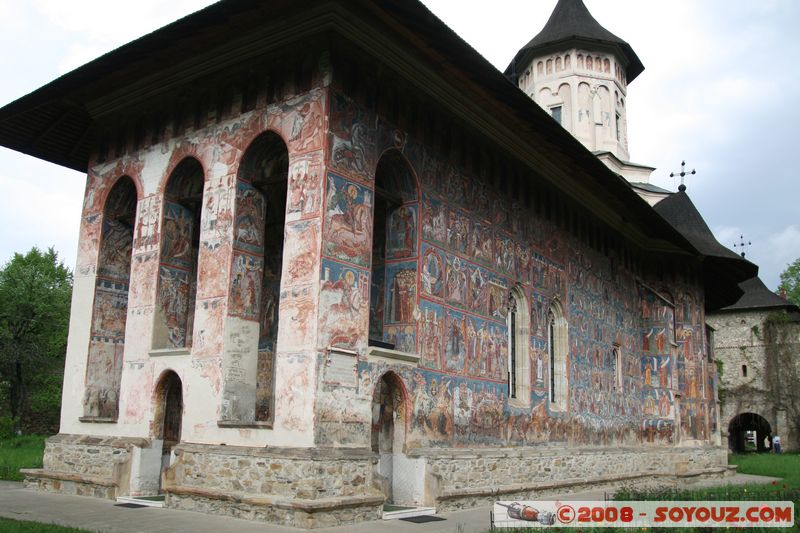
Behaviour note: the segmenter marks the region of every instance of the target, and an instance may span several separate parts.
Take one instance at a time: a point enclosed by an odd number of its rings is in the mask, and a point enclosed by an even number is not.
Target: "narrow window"
[[[509,354],[509,370],[508,374],[509,386],[509,398],[517,398],[517,381],[516,377],[517,367],[516,332],[516,301],[512,296],[509,303],[508,318]]]
[[[560,106],[554,106],[550,108],[551,115],[555,121],[556,120],[559,124],[562,124],[562,106],[558,105]]]
[[[748,370],[747,365],[742,365],[742,377],[747,377],[748,375]]]
[[[511,404],[520,407],[526,407],[530,405],[531,398],[529,345],[530,341],[530,317],[527,300],[521,287],[516,285],[510,292],[508,296],[507,318],[508,336],[508,382],[509,400]]]
[[[556,403],[555,377],[555,348],[553,340],[555,335],[554,328],[555,319],[551,310],[550,312],[548,322],[548,344],[550,368],[550,399],[551,403]]]
[[[567,323],[564,317],[560,304],[554,300],[548,315],[548,348],[550,359],[550,409],[562,411],[566,409],[567,397],[567,377],[566,373],[567,357]]]
[[[619,346],[615,345],[612,351],[612,368],[615,381],[615,391],[621,392],[623,388],[623,382],[621,354]]]
[[[617,113],[615,117],[616,135],[616,140],[619,141],[621,140],[621,118],[619,113]]]

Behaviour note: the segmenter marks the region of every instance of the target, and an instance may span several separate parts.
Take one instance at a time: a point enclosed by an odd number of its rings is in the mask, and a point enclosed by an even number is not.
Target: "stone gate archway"
[[[729,424],[728,431],[728,444],[731,451],[738,453],[742,453],[746,451],[752,451],[754,448],[746,446],[749,439],[752,443],[752,438],[755,437],[755,450],[759,452],[767,451],[764,445],[764,439],[772,434],[772,430],[770,424],[765,418],[757,414],[748,412],[739,414],[732,418]]]

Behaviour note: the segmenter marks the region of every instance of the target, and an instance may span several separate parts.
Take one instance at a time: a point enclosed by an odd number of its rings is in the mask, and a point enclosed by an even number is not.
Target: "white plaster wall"
[[[158,493],[159,489],[159,481],[161,469],[162,451],[162,446],[163,442],[159,439],[154,439],[150,448],[133,447],[131,455],[131,463],[130,496],[139,496],[154,495]]]
[[[392,468],[393,494],[394,502],[401,505],[412,505],[419,506],[423,505],[424,499],[424,493],[425,471],[426,466],[425,459],[421,457],[413,458],[407,456],[403,453],[394,453],[392,460]]]
[[[95,284],[96,279],[94,273],[84,274],[76,270],[74,277],[67,351],[65,359],[65,368],[62,395],[60,426],[60,433],[79,433],[84,432],[82,428],[87,427],[87,433],[96,434],[106,434],[101,432],[91,431],[97,428],[99,424],[81,424],[78,419],[83,415],[83,396],[85,388],[85,381]]]

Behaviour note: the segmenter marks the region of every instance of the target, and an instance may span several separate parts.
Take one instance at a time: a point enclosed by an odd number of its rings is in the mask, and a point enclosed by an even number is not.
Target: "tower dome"
[[[629,44],[606,29],[592,16],[582,0],[559,0],[542,30],[529,42],[519,50],[505,71],[506,76],[612,169],[633,184],[649,184],[649,176],[655,168],[629,162],[627,123],[627,85],[644,70],[643,64]]]
[[[518,52],[506,70],[506,76],[512,76],[516,66],[529,64],[534,57],[552,51],[562,50],[576,46],[594,50],[603,50],[615,52],[623,66],[628,84],[644,70],[644,66],[630,45],[600,25],[586,7],[582,0],[559,0],[549,19],[542,30]]]

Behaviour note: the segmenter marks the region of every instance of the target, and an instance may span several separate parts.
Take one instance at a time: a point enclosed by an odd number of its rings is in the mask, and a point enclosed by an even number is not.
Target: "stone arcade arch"
[[[237,174],[235,223],[229,309],[229,315],[241,321],[241,327],[254,332],[249,338],[242,354],[242,361],[227,361],[227,368],[239,368],[245,371],[241,377],[248,380],[245,384],[229,378],[238,373],[228,371],[226,381],[226,404],[230,409],[223,418],[241,422],[271,423],[274,416],[274,371],[279,322],[279,306],[284,243],[289,166],[289,156],[286,144],[278,134],[268,131],[256,137],[244,153]],[[245,328],[248,322],[252,325],[257,327]]]
[[[163,214],[158,289],[152,345],[155,350],[190,350],[192,343],[192,334],[197,286],[198,259],[200,234],[200,218],[204,186],[204,170],[196,159],[186,158],[177,165],[167,180],[164,195]]]
[[[737,453],[747,452],[746,443],[748,432],[755,432],[755,444],[757,452],[763,452],[767,450],[764,445],[764,438],[772,435],[772,428],[768,421],[763,417],[755,413],[746,412],[748,413],[741,413],[732,418],[729,424],[728,431],[728,445],[730,450]]]
[[[416,352],[414,310],[417,303],[417,276],[419,199],[416,178],[407,160],[398,150],[393,149],[386,152],[378,162],[375,175],[375,202],[373,218],[373,236],[369,326],[369,344],[406,352]]]
[[[401,378],[395,373],[390,371],[384,374],[378,382],[373,393],[372,409],[371,442],[372,451],[378,454],[377,477],[386,498],[386,503],[399,506],[415,506],[420,504],[423,498],[424,487],[419,486],[420,480],[416,477],[417,469],[413,461],[406,456],[405,451],[409,405],[407,390]]]
[[[117,420],[127,316],[128,298],[130,283],[131,259],[137,199],[137,192],[133,179],[124,175],[115,183],[106,200],[104,208],[94,296],[94,301],[90,343],[88,351],[82,421],[113,422]]]

